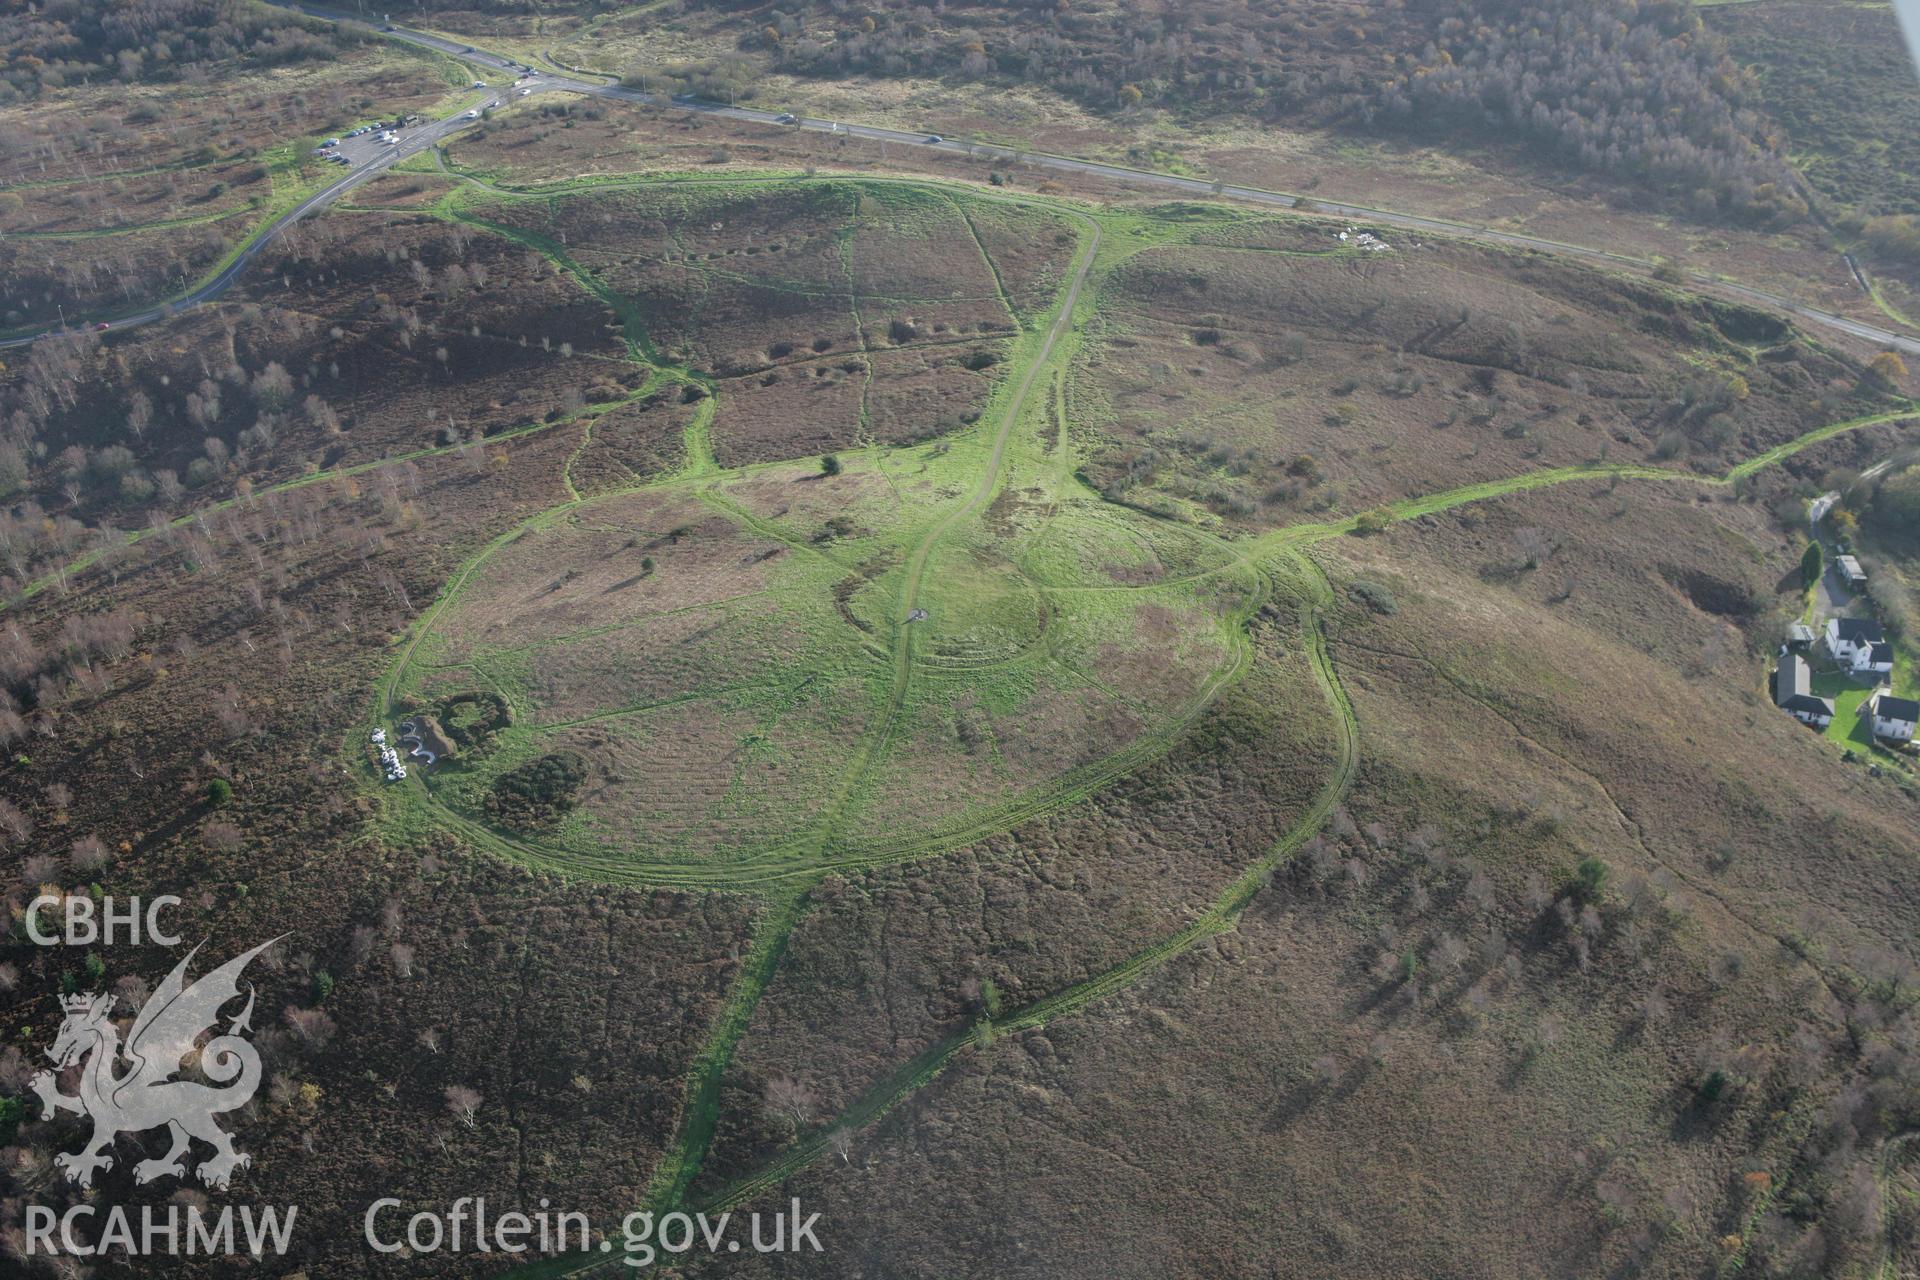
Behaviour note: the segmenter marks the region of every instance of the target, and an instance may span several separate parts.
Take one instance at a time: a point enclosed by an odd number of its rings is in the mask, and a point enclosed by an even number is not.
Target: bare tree
[[[18,807],[6,800],[0,800],[0,829],[15,840],[23,840],[33,831],[33,823]]]
[[[324,1050],[337,1030],[336,1024],[324,1011],[316,1009],[304,1009],[289,1005],[283,1012],[283,1019],[298,1041],[316,1053]]]
[[[482,1094],[468,1086],[452,1085],[445,1088],[444,1095],[448,1110],[464,1125],[469,1128],[475,1128],[477,1112],[483,1101]]]
[[[790,1077],[781,1074],[769,1080],[765,1089],[765,1103],[772,1112],[789,1120],[796,1130],[803,1128],[811,1121],[818,1104],[818,1097],[809,1087]]]
[[[116,980],[113,989],[114,994],[120,1001],[122,1007],[130,1011],[137,1011],[143,1007],[151,993],[151,989],[145,979],[136,974],[127,974]]]
[[[126,425],[136,440],[142,439],[151,425],[153,416],[153,404],[151,398],[141,391],[136,390],[129,399],[126,411]]]
[[[215,852],[225,853],[234,851],[240,847],[243,841],[242,831],[232,823],[220,820],[212,820],[203,825],[202,832],[202,839],[207,848]]]
[[[75,840],[72,845],[70,863],[76,872],[90,876],[105,868],[110,861],[111,855],[107,845],[96,835],[91,834]]]
[[[1438,973],[1449,974],[1456,972],[1464,965],[1471,951],[1463,940],[1451,933],[1443,933],[1431,949],[1429,963]]]
[[[1529,570],[1536,569],[1551,557],[1558,549],[1558,543],[1549,532],[1541,528],[1528,526],[1515,530],[1513,538],[1522,559],[1522,568]]]

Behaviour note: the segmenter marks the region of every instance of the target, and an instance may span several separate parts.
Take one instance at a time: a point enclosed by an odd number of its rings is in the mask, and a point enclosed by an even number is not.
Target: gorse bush
[[[495,781],[486,801],[487,816],[500,824],[525,829],[550,827],[574,807],[578,792],[588,777],[588,764],[584,756],[572,751],[561,751],[544,755],[508,771]]]

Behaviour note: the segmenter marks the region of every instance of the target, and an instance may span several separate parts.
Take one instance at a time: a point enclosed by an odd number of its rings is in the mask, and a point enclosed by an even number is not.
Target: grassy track
[[[1328,654],[1321,618],[1332,602],[1332,589],[1320,567],[1300,552],[1284,555],[1291,578],[1307,589],[1297,616],[1312,672],[1329,710],[1338,742],[1337,765],[1306,810],[1259,860],[1242,871],[1195,920],[1182,929],[1097,974],[946,1038],[902,1064],[829,1122],[818,1125],[770,1163],[730,1185],[698,1206],[704,1212],[717,1214],[775,1188],[830,1150],[837,1135],[867,1128],[935,1078],[964,1053],[987,1051],[1000,1035],[1038,1029],[1131,986],[1207,940],[1231,931],[1266,880],[1329,820],[1351,784],[1358,765],[1358,724],[1350,701]],[[619,1259],[587,1255],[546,1261],[507,1273],[518,1280],[595,1273],[622,1265]],[[655,1196],[654,1205],[678,1204]],[[685,1167],[677,1163],[670,1166],[676,1177]]]
[[[804,913],[810,885],[800,885],[772,903],[755,930],[752,945],[722,1011],[690,1071],[690,1085],[675,1143],[657,1168],[648,1193],[648,1204],[663,1210],[681,1205],[702,1165],[718,1125],[721,1086],[737,1045],[747,1030],[751,1016],[780,961],[794,926]]]
[[[864,739],[833,803],[823,813],[828,839],[844,820],[847,802],[867,779],[876,761],[889,748],[914,672],[914,639],[912,616],[918,605],[929,559],[942,539],[962,522],[979,516],[1004,478],[1008,444],[1026,408],[1033,387],[1073,321],[1080,296],[1099,249],[1101,234],[1098,223],[1085,219],[1091,235],[1082,248],[1054,320],[1033,355],[1025,360],[1011,396],[1007,400],[978,482],[964,504],[949,511],[915,544],[906,565],[904,581],[896,599],[892,624],[893,679],[877,731]]]

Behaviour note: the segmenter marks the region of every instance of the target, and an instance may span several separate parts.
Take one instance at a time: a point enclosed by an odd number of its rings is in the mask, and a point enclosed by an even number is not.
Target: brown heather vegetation
[[[528,1187],[611,1214],[638,1198],[653,1159],[675,1127],[685,1065],[726,982],[752,913],[747,901],[563,886],[482,859],[439,837],[382,841],[369,836],[369,800],[342,783],[339,734],[386,663],[386,648],[465,554],[513,519],[520,504],[562,497],[554,479],[580,433],[566,426],[472,454],[461,452],[243,502],[69,579],[14,615],[9,634],[7,810],[16,871],[5,888],[12,919],[41,882],[82,889],[90,878],[115,895],[181,893],[181,932],[219,953],[295,927],[295,934],[259,968],[258,1042],[270,1073],[241,1146],[255,1154],[251,1185],[263,1199],[302,1204],[301,1265],[332,1271],[368,1198],[398,1184],[437,1200],[486,1189],[503,1198]],[[137,1002],[173,957],[154,949],[105,951],[106,977]],[[84,957],[12,945],[16,980],[49,992]],[[13,1140],[9,1168],[73,1141],[73,1123],[31,1121]],[[39,1005],[7,1010],[7,1039],[45,1021]],[[468,1125],[447,1108],[449,1089],[471,1090],[482,1098]],[[204,798],[211,778],[227,780],[234,799],[214,817]],[[11,1049],[1,1059],[10,1092],[23,1084],[24,1060]],[[522,1131],[544,1135],[524,1160],[502,1161]],[[34,1177],[39,1202],[60,1203],[60,1185]],[[614,970],[647,974],[643,983],[610,982]],[[115,1181],[109,1193],[123,1201],[143,1194]]]
[[[1798,600],[1801,499],[1891,453],[1897,425],[1836,439],[1734,489],[1695,480],[1816,425],[1892,403],[1855,363],[1767,316],[1538,260],[1445,245],[1325,260],[1326,228],[1222,223],[1200,248],[1144,251],[1110,283],[1067,388],[1069,438],[1108,497],[1230,535],[1595,456],[1661,462],[1675,479],[1583,482],[1450,511],[1312,548],[1335,590],[1324,633],[1360,725],[1357,772],[1327,824],[1272,876],[1234,927],[1044,1029],[978,1037],[944,1074],[743,1209],[821,1211],[826,1255],[694,1262],[688,1274],[1110,1276],[1703,1275],[1737,1256],[1751,1275],[1859,1274],[1912,1259],[1911,1168],[1897,1145],[1920,1119],[1913,1028],[1913,783],[1853,766],[1766,704],[1759,671]],[[678,388],[644,397],[619,314],[509,235],[393,210],[332,215],[275,246],[235,301],[141,331],[38,343],[0,381],[0,549],[12,604],[0,625],[0,839],[9,856],[0,1014],[0,1092],[18,1093],[47,1029],[47,995],[91,980],[83,956],[21,945],[15,915],[34,891],[183,894],[182,931],[219,955],[295,926],[257,973],[267,1083],[242,1134],[252,1198],[302,1204],[301,1251],[279,1273],[472,1276],[472,1258],[366,1260],[357,1214],[395,1186],[414,1209],[472,1195],[615,1215],[642,1202],[763,910],[757,896],[616,889],[544,877],[397,820],[363,784],[357,724],[421,613],[476,551],[531,515],[677,467],[702,398]],[[1338,755],[1294,599],[1284,588],[1251,625],[1252,665],[1156,762],[1070,806],[944,855],[814,884],[720,1083],[720,1120],[695,1203],[823,1128],[914,1054],[1119,963],[1187,926],[1308,809]],[[933,202],[889,205],[881,184],[664,208],[638,193],[487,207],[485,221],[552,240],[634,300],[655,344],[719,388],[714,445],[728,459],[796,458],[734,494],[756,516],[850,540],[883,483],[852,468],[823,479],[812,454],[870,437],[898,441],[954,429],[983,398],[1010,335],[1063,273],[1067,245]],[[444,619],[447,643],[616,618],[636,578],[663,608],[661,630],[546,660],[535,677],[555,718],[647,692],[619,644],[649,644],[673,677],[735,676],[783,656],[738,614],[699,650],[677,606],[754,593],[779,546],[679,494],[609,500],[490,562],[479,610]],[[732,728],[687,713],[659,751],[590,726],[567,738],[689,804],[730,776],[699,756]],[[64,1202],[45,1158],[76,1130],[29,1119],[5,1146],[0,1229],[16,1245],[20,1196]],[[1911,474],[1900,459],[1857,503],[1897,558]],[[167,955],[102,952],[103,980],[134,1003],[165,973]],[[1010,543],[1047,517],[1038,498],[996,493],[982,527]],[[1092,564],[1101,590],[1199,568],[1155,552],[1143,565]],[[913,217],[933,245],[988,251],[932,255],[866,226]],[[875,618],[864,563],[844,579],[847,625]],[[1102,651],[1141,690],[1176,664]],[[106,1194],[139,1199],[123,1159]]]
[[[714,1189],[753,1167],[791,1137],[792,1127],[753,1102],[768,1080],[784,1071],[818,1091],[824,1115],[837,1114],[901,1062],[973,1023],[987,1011],[990,987],[1009,1008],[1094,975],[1177,930],[1282,833],[1319,787],[1333,764],[1333,743],[1319,718],[1275,716],[1274,707],[1311,705],[1317,694],[1294,642],[1293,604],[1282,599],[1256,624],[1256,667],[1164,760],[1086,802],[934,862],[827,880],[813,895],[809,911],[790,941],[783,969],[762,999],[728,1078],[725,1118],[706,1172]]]
[[[1599,461],[1651,463],[1710,474],[1823,424],[1887,407],[1886,389],[1854,363],[1755,310],[1679,296],[1642,282],[1576,270],[1553,260],[1392,236],[1393,252],[1359,257],[1335,254],[1331,229],[1302,233],[1295,223],[1223,227],[1216,247],[1170,247],[1136,255],[1105,293],[1098,326],[1077,378],[1083,431],[1093,424],[1086,475],[1107,496],[1156,509],[1190,504],[1239,522],[1288,523],[1312,512],[1354,513],[1388,501],[1548,467]]]

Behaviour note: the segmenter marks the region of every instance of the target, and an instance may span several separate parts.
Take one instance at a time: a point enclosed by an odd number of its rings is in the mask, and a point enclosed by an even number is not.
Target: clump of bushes
[[[505,699],[499,694],[489,691],[466,691],[452,695],[439,704],[435,717],[445,737],[464,752],[473,752],[485,747],[496,732],[510,723],[510,709]]]
[[[544,829],[554,826],[575,806],[579,792],[589,774],[588,760],[578,752],[560,751],[544,755],[508,771],[495,781],[484,803],[489,818],[498,824],[524,830]]]
[[[1397,614],[1398,605],[1393,593],[1383,584],[1367,579],[1355,579],[1348,587],[1349,597],[1374,613],[1384,616]]]

